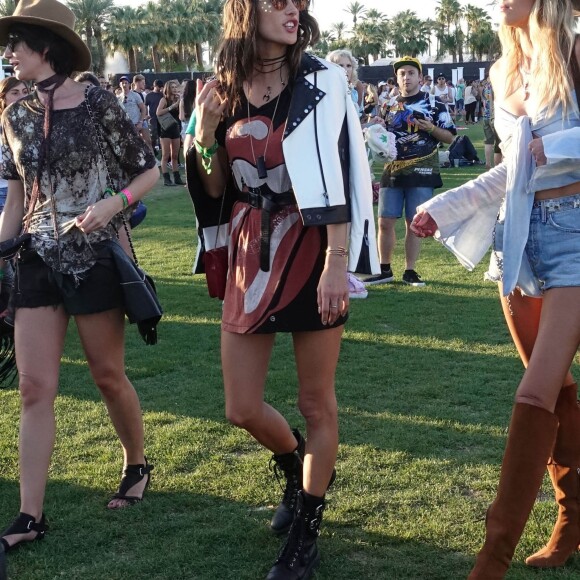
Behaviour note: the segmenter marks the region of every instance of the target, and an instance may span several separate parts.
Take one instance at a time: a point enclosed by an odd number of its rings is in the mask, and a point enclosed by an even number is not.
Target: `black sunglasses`
[[[19,42],[23,40],[19,35],[12,33],[8,34],[8,39],[5,48],[11,52],[13,52]]]

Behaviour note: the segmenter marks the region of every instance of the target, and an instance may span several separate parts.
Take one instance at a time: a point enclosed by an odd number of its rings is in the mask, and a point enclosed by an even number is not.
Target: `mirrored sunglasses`
[[[295,6],[299,11],[303,11],[308,9],[310,4],[310,0],[292,0]],[[282,10],[286,8],[288,0],[270,0],[270,3],[274,9],[278,10]]]

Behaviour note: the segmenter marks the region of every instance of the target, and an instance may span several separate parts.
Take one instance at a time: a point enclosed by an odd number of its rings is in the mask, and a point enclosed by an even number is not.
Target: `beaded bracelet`
[[[207,174],[210,175],[212,171],[212,160],[213,156],[217,152],[219,145],[217,139],[212,146],[208,148],[204,147],[195,139],[194,144],[197,151],[201,156],[202,165]]]
[[[336,247],[338,248],[327,248],[326,250],[326,254],[329,255],[335,255],[341,257],[348,257],[348,253],[346,249],[341,246]]]
[[[126,194],[122,191],[117,194],[121,197],[123,205],[123,209],[125,209],[128,207],[129,203],[129,201]]]

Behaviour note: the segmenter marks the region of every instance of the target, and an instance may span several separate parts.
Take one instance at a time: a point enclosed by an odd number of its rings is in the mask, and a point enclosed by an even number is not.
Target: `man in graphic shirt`
[[[379,196],[379,223],[378,242],[382,273],[366,279],[365,284],[380,284],[392,282],[394,278],[391,264],[395,243],[395,226],[397,219],[402,218],[404,206],[406,221],[405,252],[405,269],[402,279],[405,284],[419,286],[425,285],[415,270],[415,264],[419,255],[421,240],[412,234],[409,227],[418,206],[432,197],[434,189],[442,186],[437,149],[439,142],[451,143],[456,131],[446,104],[436,98],[432,104],[427,93],[420,90],[422,75],[422,66],[416,58],[404,56],[393,64],[401,94],[386,114],[387,130],[396,135],[397,159],[393,162],[385,165]]]

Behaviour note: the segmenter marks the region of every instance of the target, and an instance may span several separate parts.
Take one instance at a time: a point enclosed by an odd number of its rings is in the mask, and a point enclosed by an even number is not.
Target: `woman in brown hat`
[[[124,305],[113,257],[122,210],[142,197],[158,180],[155,159],[109,92],[72,81],[70,73],[90,67],[90,52],[73,30],[74,14],[57,0],[21,0],[13,16],[0,19],[0,44],[6,46],[5,55],[20,80],[35,82],[38,90],[7,108],[3,115],[3,166],[0,176],[8,180],[8,196],[0,229],[1,242],[25,232],[27,239],[17,254],[15,291],[12,298],[15,309],[15,346],[22,406],[20,429],[20,468],[21,514],[0,536],[5,550],[22,542],[43,538],[47,526],[43,510],[45,488],[55,435],[54,401],[57,393],[60,362],[69,317],[74,316],[91,374],[101,393],[124,450],[124,469],[121,486],[107,507],[120,508],[140,500],[149,481],[150,466],[144,456],[143,427],[139,400],[124,371]]]
[[[486,513],[486,538],[469,580],[499,580],[505,576],[541,486],[546,465],[556,491],[559,513],[555,528],[546,546],[526,559],[526,565],[542,569],[563,566],[580,545],[580,410],[577,399],[577,385],[569,369],[580,345],[580,77],[580,37],[575,34],[572,12],[580,7],[579,0],[502,0],[500,35],[502,56],[489,72],[495,95],[495,127],[501,139],[505,162],[475,180],[447,192],[420,206],[411,227],[420,236],[436,234],[471,269],[492,248],[490,267],[486,277],[499,283],[503,310],[511,335],[526,369],[516,391],[496,497]]]

